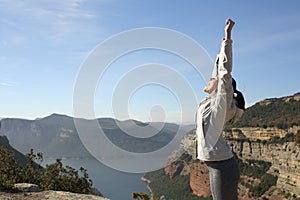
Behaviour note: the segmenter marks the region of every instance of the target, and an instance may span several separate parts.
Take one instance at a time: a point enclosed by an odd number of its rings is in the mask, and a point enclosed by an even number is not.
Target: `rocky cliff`
[[[297,134],[298,130],[300,130],[300,126],[292,126],[292,127],[285,129],[280,129],[276,127],[268,127],[264,128],[258,127],[249,127],[237,128],[233,128],[224,132],[224,136],[228,138],[243,139],[250,139],[251,141],[262,140],[268,140],[275,137],[283,138],[284,137],[289,133]]]
[[[300,156],[299,152],[300,148],[295,142],[290,142],[282,144],[266,144],[246,142],[231,142],[235,151],[240,152],[243,159],[250,159],[261,160],[266,161],[272,163],[271,167],[269,172],[274,175],[278,176],[277,186],[280,188],[284,188],[288,193],[294,194],[300,197],[300,169],[298,168],[300,165]]]
[[[271,167],[269,171],[272,174],[278,176],[277,187],[284,188],[287,192],[300,197],[300,155],[299,151],[300,149],[300,145],[295,142],[278,142],[269,142],[249,140],[231,140],[230,144],[235,152],[239,154],[241,159],[246,160],[251,160],[249,159],[258,160],[262,160],[271,163]],[[285,137],[281,133],[285,132],[281,130],[276,133],[272,133],[277,136],[282,135],[281,138]],[[254,130],[250,131],[257,135],[270,130],[266,130],[262,131],[260,130],[256,134]],[[243,130],[239,130],[243,133],[247,134]],[[249,131],[249,129],[246,130]]]
[[[190,172],[190,186],[194,194],[198,196],[207,197],[211,196],[210,185],[209,174],[208,170],[206,167],[203,163],[194,163],[191,165]]]
[[[300,131],[300,126],[295,126],[285,130],[274,128],[262,128],[252,127],[226,130],[228,131],[224,133],[228,141],[234,152],[236,152],[241,162],[248,162],[249,160],[262,161],[265,163],[271,163],[270,167],[267,172],[275,177],[278,177],[276,187],[272,187],[272,192],[267,194],[274,199],[275,199],[274,193],[277,199],[285,199],[279,193],[284,193],[293,198],[300,197],[300,149],[299,141]],[[205,197],[210,196],[209,181],[209,176],[206,167],[200,162],[189,162],[190,172],[190,186],[194,194]],[[169,174],[171,178],[181,173],[180,160],[177,159],[177,165],[171,164],[178,155],[179,154],[184,152],[196,158],[196,153],[195,130],[188,133],[182,140],[179,148],[170,156],[169,163],[165,169],[166,174]],[[242,185],[240,185],[240,197],[244,199],[257,199],[248,194],[249,190]],[[260,181],[250,177],[243,177],[246,181],[254,183]]]

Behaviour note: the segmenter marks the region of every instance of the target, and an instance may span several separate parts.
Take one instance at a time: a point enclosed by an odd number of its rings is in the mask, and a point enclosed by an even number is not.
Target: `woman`
[[[235,23],[231,20],[227,18],[225,29],[225,37],[222,42],[220,52],[217,56],[215,67],[213,71],[212,77],[204,91],[210,95],[201,102],[197,111],[197,159],[204,161],[209,171],[210,177],[211,192],[214,200],[236,200],[238,195],[237,190],[239,178],[239,168],[237,160],[235,159],[232,151],[222,136],[222,133],[225,123],[235,123],[242,115],[245,109],[245,102],[242,94],[236,88],[236,81],[231,77],[232,65],[232,48],[231,31]]]

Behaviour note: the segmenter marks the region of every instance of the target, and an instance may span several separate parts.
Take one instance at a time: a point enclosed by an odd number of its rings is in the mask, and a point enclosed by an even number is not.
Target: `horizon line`
[[[93,118],[75,117],[71,115],[67,114],[59,113],[53,112],[55,113],[50,114],[40,117],[35,117],[33,118],[21,116],[17,116],[1,117],[0,115],[0,121],[4,119],[18,119],[32,121],[42,119],[49,117],[53,115],[63,116],[71,118],[74,118],[88,120],[104,119],[106,118],[120,121],[121,122],[127,121],[128,120],[132,120],[144,123],[168,123],[179,124],[179,122],[169,121],[164,121],[166,122],[160,121],[152,121],[152,122],[140,120],[140,119],[133,118],[123,119],[119,119],[115,118],[112,116],[98,116],[94,118]],[[180,124],[187,124],[185,125],[191,124],[195,124],[195,122],[193,121],[186,121],[184,122],[180,122]]]

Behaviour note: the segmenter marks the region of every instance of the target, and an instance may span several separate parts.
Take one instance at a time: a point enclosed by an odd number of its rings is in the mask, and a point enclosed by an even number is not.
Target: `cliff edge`
[[[46,200],[44,199],[51,200],[71,200],[69,199],[76,200],[110,200],[108,199],[103,197],[92,195],[79,194],[75,193],[59,191],[44,191],[42,192],[34,192],[16,193],[12,193],[0,192],[0,199],[3,200],[12,200],[10,199],[19,200]]]

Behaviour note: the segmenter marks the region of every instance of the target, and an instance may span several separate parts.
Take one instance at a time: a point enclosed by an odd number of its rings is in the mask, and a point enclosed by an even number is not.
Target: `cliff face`
[[[268,162],[272,164],[269,172],[274,175],[278,176],[277,187],[283,188],[288,192],[295,195],[300,196],[300,152],[299,154],[300,146],[295,142],[270,143],[259,141],[256,139],[264,140],[268,140],[277,137],[283,138],[289,133],[297,134],[300,129],[298,125],[285,130],[274,128],[268,128],[264,129],[260,128],[247,128],[233,129],[232,133],[233,138],[237,138],[240,139],[242,134],[243,137],[250,140],[244,140],[230,141],[230,144],[235,152],[239,154],[241,159],[246,160],[248,159],[261,160]],[[235,137],[238,135],[234,132],[238,132],[239,137]]]
[[[253,141],[258,140],[268,140],[275,137],[279,137],[281,138],[285,136],[286,134],[291,133],[296,134],[299,129],[300,131],[300,127],[298,126],[294,126],[287,129],[281,129],[274,127],[260,128],[262,127],[251,127],[239,128],[235,128],[231,129],[230,133],[226,132],[228,133],[224,133],[225,136],[228,136],[229,133],[229,138],[240,139],[246,138]]]
[[[165,174],[168,174],[170,178],[171,181],[175,176],[180,175],[184,167],[184,164],[180,163],[176,165],[169,165],[164,168]]]
[[[193,163],[190,169],[190,186],[194,194],[198,196],[207,197],[211,196],[210,185],[209,174],[208,170],[204,164],[200,163]]]
[[[282,144],[267,144],[248,142],[238,142],[230,142],[232,147],[234,151],[239,153],[242,159],[248,159],[261,160],[269,162],[272,164],[269,172],[274,175],[278,176],[277,187],[283,188],[288,192],[300,196],[300,155],[299,150],[300,150],[299,146],[294,142],[290,142]]]
[[[278,177],[276,189],[277,187],[292,195],[300,197],[300,146],[294,141],[284,141],[282,138],[286,136],[288,133],[292,133],[296,134],[300,129],[300,127],[293,127],[285,130],[274,128],[247,128],[231,129],[228,133],[224,133],[229,140],[229,143],[233,150],[238,154],[239,158],[245,161],[248,160],[260,160],[271,163],[271,166],[268,172],[269,173]],[[201,196],[210,196],[209,183],[209,176],[206,167],[200,163],[194,163],[190,165],[190,186],[194,194]],[[173,155],[181,153],[183,151],[193,156],[194,160],[196,157],[196,152],[195,131],[190,131],[182,140],[179,149]],[[280,142],[269,142],[276,137],[283,140]],[[178,170],[179,167],[172,166]],[[172,159],[171,155],[170,162]],[[173,172],[172,176],[174,176]]]

